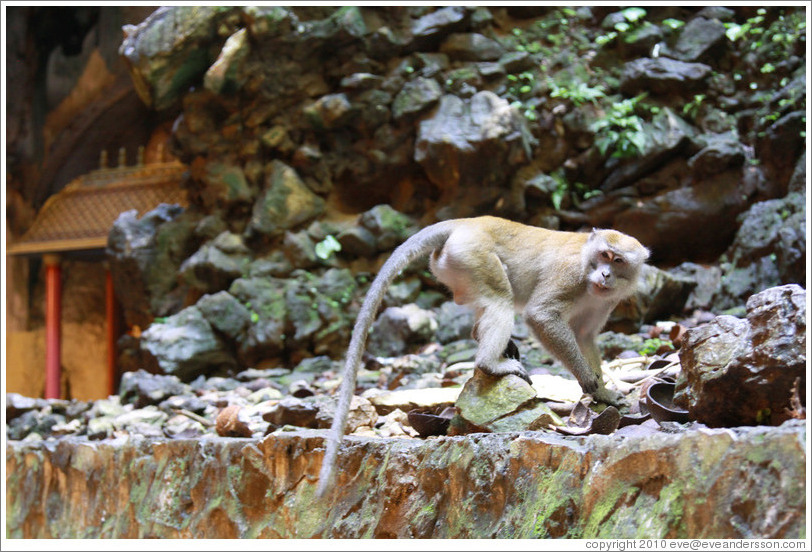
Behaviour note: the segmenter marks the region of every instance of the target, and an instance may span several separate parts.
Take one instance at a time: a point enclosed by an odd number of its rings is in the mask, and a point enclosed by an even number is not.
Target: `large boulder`
[[[686,333],[680,353],[681,369],[674,401],[688,410],[692,418],[712,427],[727,427],[743,425],[777,425],[791,418],[793,409],[792,400],[796,392],[801,404],[805,404],[806,370],[806,291],[796,285],[787,285],[766,290],[753,296],[747,301],[747,319],[740,319],[730,316],[720,316],[710,323],[690,330]]]
[[[393,356],[406,353],[409,345],[420,343],[424,344],[432,338],[437,328],[436,316],[433,312],[425,310],[413,304],[409,304],[402,307],[388,307],[380,316],[372,326],[369,342],[369,350],[374,354],[385,356]]]
[[[280,161],[273,161],[268,171],[265,188],[259,199],[254,205],[253,213],[245,233],[248,238],[261,237],[274,237],[282,235],[287,230],[314,219],[325,210],[325,201],[306,186],[294,169]]]
[[[710,66],[700,63],[690,63],[661,57],[659,58],[641,58],[626,63],[621,74],[620,89],[624,94],[634,95],[644,92],[660,95],[697,93],[705,88],[712,71]]]
[[[726,29],[723,23],[714,18],[696,17],[688,22],[681,30],[679,37],[673,47],[664,49],[664,55],[685,62],[712,61],[712,56],[719,56],[727,42],[725,34]]]
[[[160,322],[153,323],[141,336],[141,347],[156,358],[159,366],[167,374],[174,375],[187,382],[201,374],[215,374],[233,369],[236,363],[225,342],[214,332],[212,327],[197,307],[191,306]]]
[[[147,105],[158,110],[166,109],[176,104],[194,82],[199,80],[217,58],[224,40],[216,33],[219,25],[227,25],[228,18],[235,9],[212,6],[179,6],[159,8],[138,26],[128,25],[124,27],[125,38],[118,50],[127,64],[138,94]]]
[[[447,200],[455,199],[461,189],[472,188],[478,189],[505,185],[510,175],[511,162],[522,147],[522,120],[520,115],[507,101],[488,91],[477,92],[470,100],[464,100],[452,95],[443,96],[434,114],[420,123],[415,148],[414,160],[422,166],[431,182],[443,191]]]
[[[178,283],[177,273],[181,264],[194,250],[196,217],[179,206],[163,204],[145,214],[139,220],[137,210],[125,211],[115,221],[108,237],[107,253],[114,285],[127,323],[145,328],[155,316],[165,316],[177,311],[182,306],[188,287]]]
[[[179,267],[180,277],[191,286],[204,292],[214,292],[227,288],[231,282],[245,273],[250,261],[250,250],[245,246],[242,236],[226,231],[210,242],[205,244]]]
[[[805,261],[806,245],[805,223],[806,219],[806,195],[801,193],[791,193],[787,197],[756,203],[738,217],[740,226],[735,238],[725,254],[722,265],[723,274],[721,284],[714,295],[713,303],[717,308],[724,309],[742,305],[748,297],[758,290],[789,283],[806,284],[806,265]]]

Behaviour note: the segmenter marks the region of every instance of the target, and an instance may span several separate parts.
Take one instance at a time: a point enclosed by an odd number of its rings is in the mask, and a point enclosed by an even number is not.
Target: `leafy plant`
[[[562,171],[556,171],[550,175],[555,179],[557,184],[556,188],[551,195],[551,199],[553,206],[556,211],[560,210],[564,198],[569,192],[569,182],[565,179]]]
[[[693,100],[683,106],[683,114],[689,115],[690,117],[695,118],[697,114],[699,109],[706,97],[706,94],[695,94]]]
[[[323,260],[327,260],[335,253],[341,251],[342,248],[340,243],[333,235],[328,235],[325,239],[315,245],[315,253],[318,258]]]
[[[573,86],[562,86],[558,84],[551,79],[548,79],[548,83],[551,89],[550,97],[558,97],[570,100],[576,106],[580,106],[588,101],[595,104],[599,98],[605,97],[605,91],[603,87],[599,85],[595,87],[591,87],[585,82],[579,82]]]
[[[571,185],[564,175],[563,170],[559,169],[550,174],[556,183],[556,187],[551,194],[551,201],[555,210],[560,210],[564,199],[569,195],[573,195],[576,201],[588,199],[595,196],[604,193],[600,190],[595,190],[590,188],[585,184],[578,182]]]
[[[635,114],[638,102],[645,97],[645,93],[636,97],[611,104],[605,118],[596,121],[591,128],[596,134],[595,144],[601,154],[605,155],[611,148],[613,157],[618,158],[632,157],[641,153],[646,146],[647,140],[642,124],[642,119]]]
[[[517,75],[509,73],[506,77],[510,83],[507,90],[507,96],[514,100],[511,105],[521,112],[528,120],[533,121],[538,119],[535,105],[526,103],[525,100],[528,99],[534,88],[535,74],[530,71],[525,71]]]
[[[638,27],[647,13],[645,9],[638,7],[629,7],[620,11],[625,21],[616,22],[613,27],[615,30],[599,36],[595,40],[597,45],[602,46],[611,42],[621,34],[627,33]]]
[[[673,344],[669,340],[665,340],[658,338],[651,338],[645,340],[642,347],[638,352],[642,355],[647,356],[655,354],[661,347],[666,346],[673,348]]]

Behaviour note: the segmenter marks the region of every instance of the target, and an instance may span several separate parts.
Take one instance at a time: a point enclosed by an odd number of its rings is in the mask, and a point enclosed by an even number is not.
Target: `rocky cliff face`
[[[562,538],[801,538],[805,536],[805,429],[797,420],[777,428],[699,429],[672,435],[561,437],[532,433],[448,437],[428,441],[350,438],[340,459],[338,483],[322,502],[313,496],[323,450],[321,434],[314,431],[252,439],[156,440],[138,438],[101,442],[15,443],[7,449],[7,535],[12,538],[234,538],[366,538]]]

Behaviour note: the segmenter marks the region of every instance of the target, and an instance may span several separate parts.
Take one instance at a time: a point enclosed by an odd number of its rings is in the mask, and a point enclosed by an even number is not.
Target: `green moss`
[[[661,528],[663,533],[669,528],[680,528],[680,522],[684,517],[684,490],[681,484],[675,482],[662,488],[652,507],[635,509],[640,517],[636,538],[652,538],[652,526]],[[688,538],[688,534],[673,535],[680,538]]]
[[[631,487],[623,482],[616,482],[608,487],[593,507],[588,518],[584,521],[583,538],[601,538],[600,536],[606,532],[607,522],[612,516],[618,508],[629,496],[639,491],[636,487]]]
[[[522,508],[523,519],[515,530],[515,538],[548,538],[561,536],[562,531],[555,531],[551,534],[551,529],[558,526],[560,522],[553,518],[572,507],[573,487],[570,480],[572,474],[568,471],[554,470],[545,466],[538,466],[534,475],[529,480],[533,485],[523,488],[520,493],[521,498],[520,503],[527,504],[527,508]],[[566,530],[566,538],[580,538],[581,529],[577,526],[568,526]],[[504,537],[514,537],[514,535],[505,534]]]

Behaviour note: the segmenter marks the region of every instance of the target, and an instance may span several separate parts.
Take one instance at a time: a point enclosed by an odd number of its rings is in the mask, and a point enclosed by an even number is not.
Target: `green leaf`
[[[724,25],[727,27],[725,33],[728,39],[734,42],[740,38],[744,33],[743,27],[735,23],[728,23]]]
[[[551,200],[553,204],[555,210],[560,210],[562,202],[566,192],[566,188],[560,187],[553,191],[551,196]]]
[[[668,27],[674,30],[678,29],[685,24],[683,21],[677,19],[671,18],[666,19],[661,22]]]
[[[626,22],[619,22],[614,25],[615,29],[619,32],[623,33],[627,31],[631,28],[630,24]]]
[[[637,7],[630,7],[621,11],[621,12],[626,20],[632,23],[634,23],[645,17],[646,13],[647,13],[645,9]]]
[[[323,240],[315,245],[315,253],[317,257],[323,260],[327,260],[335,253],[341,250],[341,245],[336,238],[331,235],[329,235]]]

